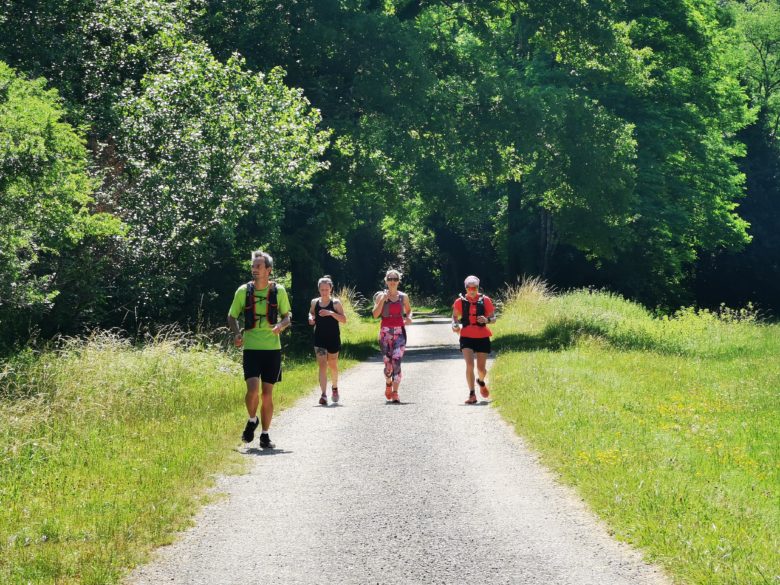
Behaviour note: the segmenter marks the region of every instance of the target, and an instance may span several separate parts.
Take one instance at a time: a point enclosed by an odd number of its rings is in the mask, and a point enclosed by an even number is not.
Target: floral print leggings
[[[390,379],[396,382],[400,382],[402,378],[401,367],[401,360],[405,352],[406,340],[405,332],[403,327],[380,327],[379,342],[381,350],[383,354],[384,368],[384,374],[386,379]]]

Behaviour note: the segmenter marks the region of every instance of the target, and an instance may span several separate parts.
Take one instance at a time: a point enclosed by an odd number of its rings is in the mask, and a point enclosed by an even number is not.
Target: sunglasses
[[[385,281],[400,281],[400,279],[396,277],[390,277],[385,279],[387,280]]]

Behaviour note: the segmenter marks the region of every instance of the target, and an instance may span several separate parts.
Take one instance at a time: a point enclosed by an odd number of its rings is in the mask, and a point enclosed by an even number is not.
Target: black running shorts
[[[281,359],[281,349],[271,350],[257,350],[245,349],[243,352],[243,367],[245,380],[252,378],[260,378],[263,383],[267,383],[274,384],[282,380]]]
[[[319,350],[324,349],[329,354],[334,354],[340,352],[341,346],[340,334],[332,335],[322,335],[315,331],[314,340],[314,347],[315,351],[318,355],[322,355]]]
[[[314,352],[318,355],[322,355],[330,353],[337,353],[341,351],[341,341],[337,339],[336,341],[329,341],[326,343],[321,342],[317,344],[318,339],[314,341]]]
[[[491,353],[491,342],[489,337],[481,338],[473,338],[461,336],[460,339],[460,349],[470,349],[477,353]]]

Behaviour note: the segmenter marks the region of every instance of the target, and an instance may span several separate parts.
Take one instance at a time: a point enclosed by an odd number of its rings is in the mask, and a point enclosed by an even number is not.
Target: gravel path
[[[571,492],[558,484],[486,402],[465,406],[464,366],[446,318],[410,326],[400,405],[385,404],[381,362],[377,359],[353,368],[340,379],[341,406],[317,407],[318,390],[275,418],[271,434],[279,449],[272,451],[246,450],[254,460],[249,474],[219,479],[218,490],[229,496],[199,513],[195,525],[173,545],[160,549],[153,563],[137,570],[127,579],[129,584],[315,584],[420,583],[585,585],[667,584],[660,570],[644,563],[636,552],[614,541]],[[237,436],[244,424],[236,421]]]

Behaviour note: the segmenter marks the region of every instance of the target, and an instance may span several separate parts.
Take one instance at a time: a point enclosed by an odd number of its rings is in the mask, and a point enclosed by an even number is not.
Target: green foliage
[[[83,44],[82,64],[84,69],[82,81],[83,87],[79,100],[100,137],[110,137],[123,123],[120,103],[129,94],[138,95],[143,77],[160,66],[178,58],[184,42],[191,36],[189,31],[196,16],[199,0],[176,0],[172,2],[161,2],[157,0],[107,0],[96,4],[92,14],[88,14],[82,24]]]
[[[631,109],[620,107],[626,117],[636,124],[639,148],[638,169],[639,218],[637,227],[640,244],[626,255],[626,260],[655,274],[644,276],[644,286],[658,298],[664,289],[671,291],[682,284],[687,269],[701,251],[725,247],[735,248],[747,242],[746,223],[735,214],[736,202],[741,196],[744,178],[737,168],[735,159],[744,153],[742,146],[734,140],[734,134],[749,121],[744,90],[740,87],[728,48],[734,36],[719,21],[725,16],[716,2],[703,2],[696,5],[669,7],[657,4],[632,6],[625,16],[636,20],[627,31],[633,45],[645,51],[645,63],[648,73],[648,83],[632,96]],[[633,284],[628,290],[635,295],[640,293]]]
[[[746,176],[747,195],[739,210],[741,216],[750,223],[751,243],[740,253],[715,253],[704,258],[697,268],[697,297],[706,303],[715,304],[724,300],[730,303],[738,303],[750,299],[766,309],[777,311],[780,297],[780,200],[780,143],[777,138],[780,126],[780,5],[775,0],[766,2],[734,2],[730,4],[738,35],[732,47],[734,60],[741,72],[740,77],[747,88],[752,108],[756,114],[755,121],[738,135],[745,144],[747,152],[740,165]]]
[[[187,39],[192,19],[197,15],[198,0],[177,0],[170,2],[155,0],[104,1],[84,0],[60,2],[29,0],[2,0],[0,13],[12,14],[13,18],[0,22],[0,55],[18,68],[54,81],[71,108],[70,115],[79,120],[92,123],[92,130],[103,140],[110,139],[120,121],[114,107],[127,89],[136,90],[146,72],[157,63],[173,57],[166,39],[173,37]]]
[[[90,16],[98,3],[93,0],[74,0],[66,2],[51,0],[0,0],[0,58],[17,69],[26,73],[32,78],[43,77],[53,82],[65,99],[74,105],[79,102],[75,97],[83,94],[82,85],[85,38],[82,25],[91,21]]]
[[[741,246],[747,241],[746,224],[734,213],[744,180],[734,160],[743,152],[733,136],[749,120],[744,97],[728,47],[733,38],[715,1],[689,5],[624,6],[620,4],[534,1],[519,6],[494,3],[430,3],[416,18],[417,31],[428,40],[426,60],[438,80],[426,104],[431,114],[420,132],[436,160],[435,165],[419,165],[443,190],[415,177],[430,204],[431,217],[442,217],[460,245],[475,242],[463,225],[474,207],[465,201],[483,200],[482,229],[496,233],[495,244],[504,260],[503,278],[513,279],[521,273],[556,273],[556,252],[559,246],[577,250],[613,284],[637,296],[643,292],[657,301],[680,290],[690,265],[702,250]]]
[[[550,213],[555,222],[555,227],[563,241],[576,247],[595,259],[613,259],[634,240],[638,199],[635,187],[637,148],[633,125],[612,114],[595,100],[584,99],[573,93],[546,89],[539,92],[539,99],[548,113],[539,139],[540,145],[533,155],[525,175],[528,189],[532,194],[524,204],[538,207]]]
[[[64,258],[86,238],[105,238],[120,233],[120,224],[108,214],[90,212],[95,182],[88,172],[87,152],[82,139],[70,125],[63,121],[64,113],[56,91],[46,89],[44,79],[28,80],[0,61],[0,214],[4,218],[0,225],[0,321],[11,330],[13,324],[32,310],[43,311],[57,295],[59,270]],[[10,341],[4,334],[0,343]]]
[[[763,112],[762,121],[767,125],[766,129],[776,141],[780,127],[780,4],[775,0],[750,0],[746,2],[732,2],[740,42],[739,49],[742,59],[742,76],[746,81],[753,104]]]
[[[304,311],[311,295],[295,293],[311,286],[324,268],[338,278],[350,267],[358,265],[371,272],[349,270],[349,280],[362,286],[373,286],[385,263],[395,261],[406,251],[390,249],[375,226],[382,222],[384,214],[402,214],[417,195],[409,175],[414,173],[418,152],[408,130],[425,120],[425,92],[432,80],[421,54],[421,43],[415,31],[381,8],[329,0],[281,4],[258,0],[210,1],[199,30],[218,56],[225,59],[236,50],[246,57],[250,68],[264,70],[280,64],[287,72],[291,84],[302,87],[310,100],[322,113],[322,125],[334,131],[334,145],[327,153],[330,170],[318,176],[312,191],[295,191],[282,198],[284,218],[278,257],[292,273],[294,315]],[[333,242],[344,243],[334,249]],[[371,243],[363,238],[370,233]]]
[[[305,187],[315,173],[326,165],[318,160],[328,141],[328,133],[316,129],[320,114],[310,107],[300,90],[290,89],[283,84],[284,72],[276,68],[266,75],[247,72],[240,57],[232,57],[224,64],[217,61],[203,45],[187,43],[175,49],[176,58],[143,78],[140,94],[128,96],[121,105],[122,126],[118,142],[126,167],[118,205],[130,228],[129,239],[132,252],[128,265],[138,268],[134,282],[142,304],[155,303],[161,308],[160,297],[170,295],[204,273],[214,260],[215,251],[231,250],[236,244],[236,225],[249,213],[262,216],[264,243],[277,239],[281,203],[276,195],[281,188]]]
[[[0,55],[17,68],[52,80],[67,104],[67,119],[89,126],[88,142],[101,180],[96,205],[121,217],[131,228],[127,245],[86,238],[57,271],[67,283],[48,328],[73,330],[87,323],[135,325],[123,317],[190,322],[223,317],[226,296],[245,274],[241,266],[249,248],[267,247],[290,277],[294,314],[301,314],[311,295],[307,290],[323,271],[370,292],[388,264],[402,267],[417,294],[432,295],[457,286],[465,273],[482,271],[490,289],[524,274],[543,274],[562,285],[602,284],[649,303],[676,306],[693,302],[690,287],[693,263],[738,250],[748,242],[746,218],[754,224],[750,273],[762,265],[778,266],[773,237],[777,203],[773,196],[776,125],[776,1],[725,4],[717,1],[624,3],[533,0],[529,2],[356,2],[308,0],[282,4],[268,0],[117,0],[62,3],[2,0],[0,26]],[[742,129],[753,119],[747,97],[765,134],[759,142]],[[769,299],[773,270],[749,292]],[[79,273],[75,259],[100,258],[88,273]],[[738,210],[746,172],[750,199]],[[736,164],[745,153],[741,139],[751,148],[741,169]]]

